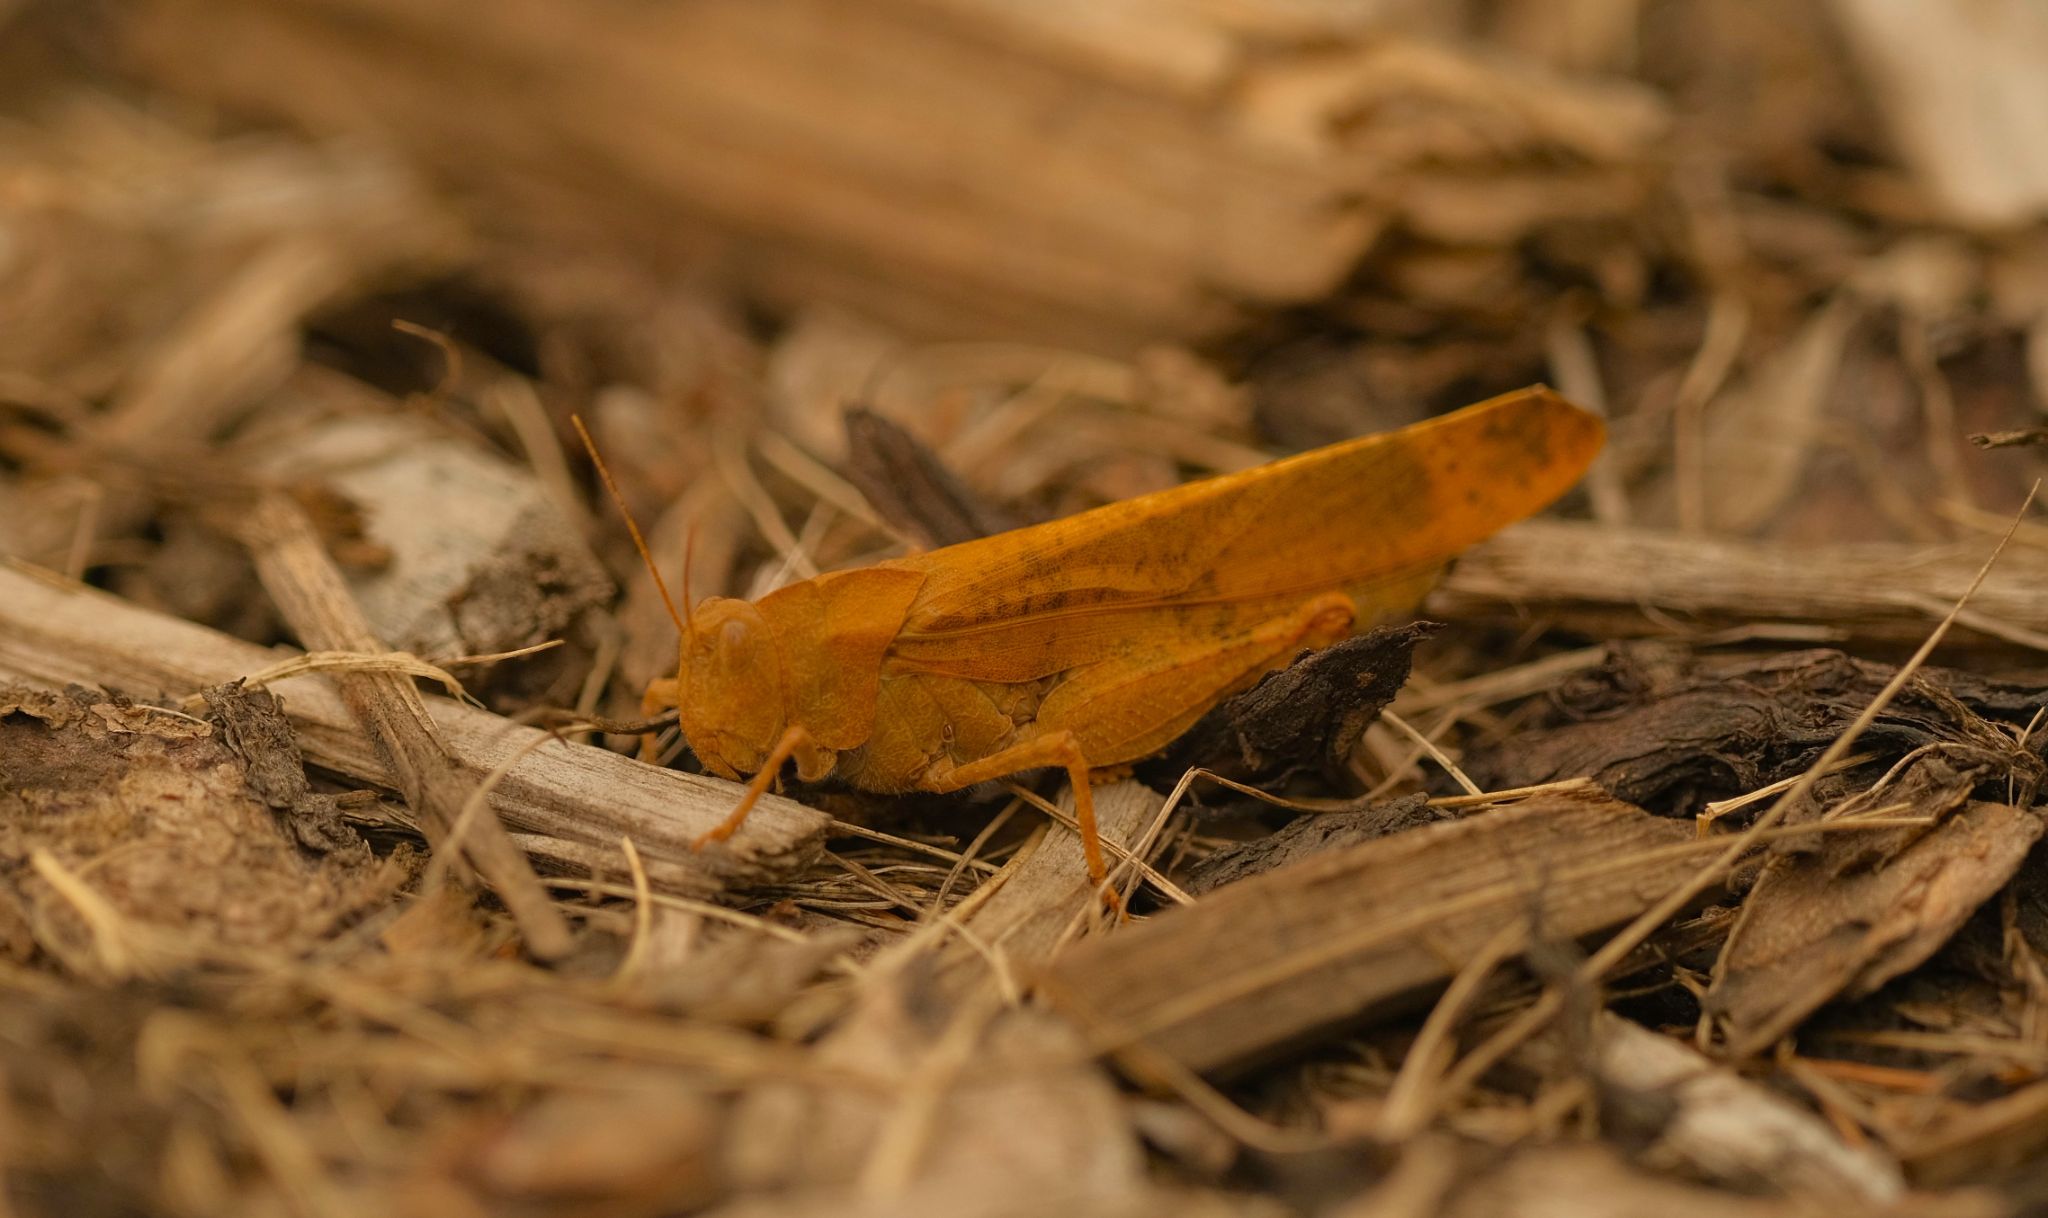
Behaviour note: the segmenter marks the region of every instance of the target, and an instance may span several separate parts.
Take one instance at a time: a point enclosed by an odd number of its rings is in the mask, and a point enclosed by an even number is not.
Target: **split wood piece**
[[[376,570],[350,573],[350,588],[367,621],[388,647],[421,655],[481,654],[513,650],[563,635],[582,615],[610,600],[613,588],[587,544],[533,471],[492,455],[419,417],[392,413],[395,402],[362,390],[363,409],[283,433],[258,459],[258,469],[285,486],[313,482],[336,490],[363,513],[365,538],[389,554]]]
[[[1003,1006],[987,994],[958,1005],[934,1001],[913,972],[900,972],[866,984],[854,1009],[809,1051],[809,1068],[746,1090],[732,1112],[725,1157],[727,1181],[740,1196],[818,1190],[892,1197],[901,1207],[884,1212],[918,1214],[952,1212],[912,1203],[912,1198],[969,1186],[979,1193],[1038,1199],[1070,1190],[1110,1197],[1142,1187],[1147,1177],[1144,1157],[1113,1078],[1089,1055],[1072,1025],[1040,1009]]]
[[[579,859],[617,857],[616,871],[626,872],[618,840],[631,836],[658,884],[679,895],[711,897],[726,889],[783,880],[815,859],[829,821],[822,814],[779,796],[764,796],[741,832],[721,847],[694,853],[689,843],[726,818],[743,788],[721,780],[649,766],[601,749],[554,740],[546,733],[451,699],[424,698],[427,714],[468,784],[504,769],[490,802],[508,825],[589,851],[563,850]],[[29,566],[0,559],[0,675],[58,688],[71,683],[105,686],[139,697],[179,697],[271,667],[290,656],[125,601]],[[399,782],[326,678],[310,674],[273,682],[310,763],[356,782],[397,790]]]
[[[985,946],[1000,952],[1007,966],[1020,971],[1034,970],[1051,959],[1077,917],[1091,913],[1097,904],[1096,886],[1089,877],[1079,836],[1063,826],[1050,826],[1029,855],[1016,862],[993,894],[969,914],[964,924]],[[1164,805],[1164,797],[1145,785],[1129,780],[1098,786],[1093,792],[1100,834],[1104,843],[1132,849]],[[956,944],[948,960],[952,968],[970,970],[968,976],[985,975],[987,966],[979,952]],[[1074,799],[1070,791],[1062,798],[1060,806],[1071,814]],[[1119,860],[1112,854],[1108,859],[1112,876],[1120,870]]]
[[[1445,983],[1468,958],[1505,931],[1524,926],[1532,938],[1577,939],[1619,925],[1692,875],[1702,861],[1689,825],[1654,817],[1587,784],[1574,782],[1499,810],[1326,853],[1219,890],[1195,906],[1173,910],[1111,936],[1084,942],[1053,963],[1042,983],[1054,1006],[1079,1021],[1099,1050],[1122,1054],[1133,1074],[1146,1075],[1145,1057],[1160,1053],[1200,1072],[1237,1070],[1335,1028],[1412,1008]]]
[[[1833,649],[1768,652],[1693,652],[1679,645],[1645,642],[1610,648],[1604,664],[1581,674],[1503,740],[1471,747],[1460,761],[1481,789],[1503,790],[1586,777],[1620,798],[1670,815],[1695,815],[1707,810],[1701,802],[1744,795],[1797,777],[1860,716],[1898,671],[1894,665],[1859,660]],[[1932,763],[1912,779],[1913,800],[1929,814],[1959,807],[1977,783],[2007,777],[2016,791],[2040,785],[2042,761],[2012,744],[2048,696],[2042,680],[1995,680],[1964,671],[1923,668],[1859,737],[1859,748],[1883,767],[1926,749]],[[1815,809],[1876,778],[1875,770],[1861,778],[1824,776]],[[1887,839],[1866,833],[1849,840],[1868,843]],[[1721,803],[1721,813],[1741,806]]]
[[[1509,245],[1560,209],[1601,217],[1634,208],[1668,115],[1650,91],[1616,81],[1575,81],[1393,36],[1377,22],[1307,20],[1285,39],[1237,28],[1214,7],[1118,0],[1047,7],[977,0],[720,0],[568,10],[549,2],[329,0],[291,6],[240,0],[149,0],[120,23],[129,63],[172,90],[386,147],[483,204],[482,226],[502,239],[605,242],[645,263],[742,277],[750,299],[843,301],[919,334],[1002,335],[1119,351],[1155,337],[1207,333],[1235,322],[1238,303],[1306,303],[1334,289],[1397,215],[1455,242]],[[1463,123],[1489,132],[1477,146],[1439,133]],[[1505,167],[1521,189],[1502,192],[1495,179]]]
[[[842,420],[846,435],[845,474],[880,517],[907,532],[926,549],[962,543],[1018,527],[1024,523],[972,493],[932,450],[894,421],[863,407],[845,409]]]
[[[1828,630],[1831,638],[1912,644],[1947,614],[1982,564],[1981,549],[1944,549],[1906,543],[1873,543],[1809,548],[1558,521],[1526,521],[1469,550],[1425,603],[1426,615],[1450,619],[1545,619],[1592,637],[1670,633],[1672,617],[1707,628],[1763,623],[1804,625]],[[1956,639],[2048,651],[2048,558],[2029,546],[2009,550],[1957,619]]]
[[[1515,1063],[1550,1078],[1584,1069],[1607,1094],[1601,1106],[1604,1132],[1639,1148],[1634,1156],[1640,1165],[1711,1180],[1744,1190],[1852,1198],[1872,1206],[1896,1200],[1905,1188],[1900,1164],[1872,1144],[1849,1145],[1824,1119],[1760,1082],[1749,1080],[1683,1043],[1604,1010],[1595,1016],[1587,1062],[1571,1060],[1581,1042],[1555,1029],[1525,1045],[1512,1056]]]
[[[2030,0],[1980,0],[1964,12],[1870,0],[1833,0],[1829,7],[1863,66],[1872,100],[1887,120],[1897,149],[1953,217],[1967,227],[1997,228],[2027,224],[2048,211],[2048,154],[2037,134],[2048,121],[2048,94],[2039,88],[2041,64],[2048,55],[2048,21]]]
[[[529,950],[544,960],[566,955],[572,945],[568,925],[493,811],[487,810],[462,826],[462,815],[477,782],[464,776],[433,725],[414,679],[402,673],[332,673],[331,678],[343,701],[388,763],[399,790],[437,851],[458,848],[504,902],[523,931]],[[239,524],[241,538],[250,550],[261,582],[298,637],[309,649],[370,654],[385,652],[304,510],[283,494],[265,494]]]
[[[1645,1215],[1682,1215],[1686,1218],[1811,1218],[1818,1214],[1861,1214],[1871,1218],[2004,1218],[2014,1212],[2009,1203],[1985,1190],[1965,1190],[1941,1195],[1907,1194],[1883,1205],[1831,1197],[1750,1195],[1707,1187],[1638,1165],[1611,1144],[1598,1142],[1563,1143],[1532,1140],[1503,1156],[1499,1151],[1471,1152],[1443,1190],[1451,1195],[1404,1206],[1394,1199],[1383,1209],[1344,1211],[1348,1213],[1393,1214],[1427,1213],[1445,1218],[1638,1218]]]
[[[1879,865],[1846,866],[1845,855],[1866,850],[1870,834],[1838,835],[1812,854],[1776,857],[1748,898],[1717,964],[1706,1007],[1726,1022],[1729,1054],[1740,1057],[1764,1051],[1825,1003],[1840,997],[1859,998],[1924,962],[2013,877],[2044,830],[2040,813],[2000,803],[1975,802],[1948,817]]]

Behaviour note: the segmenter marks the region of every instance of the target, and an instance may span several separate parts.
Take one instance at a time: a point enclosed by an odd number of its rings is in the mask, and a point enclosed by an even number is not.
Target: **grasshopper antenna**
[[[694,630],[688,604],[688,573],[687,550],[684,577],[685,604],[680,613],[655,562],[640,530],[610,471],[599,454],[592,438],[579,414],[572,414],[571,421],[615,505],[620,511],[636,549],[653,579],[666,609],[681,635],[687,639]],[[694,544],[694,529],[690,536]]]
[[[691,587],[691,577],[694,564],[694,555],[701,518],[692,520],[686,533],[681,576],[682,580],[683,610],[692,630],[695,630],[691,606],[693,602]]]

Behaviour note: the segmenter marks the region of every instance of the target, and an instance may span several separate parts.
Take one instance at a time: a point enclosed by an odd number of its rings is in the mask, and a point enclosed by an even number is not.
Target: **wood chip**
[[[1358,740],[1407,682],[1415,648],[1437,631],[1437,624],[1421,622],[1397,627],[1380,627],[1302,656],[1205,714],[1161,759],[1156,771],[1176,775],[1195,766],[1213,769],[1239,781],[1273,783],[1303,771],[1331,778],[1342,774]]]
[[[502,460],[417,417],[362,413],[326,421],[311,429],[295,429],[258,462],[286,486],[314,480],[338,492],[364,514],[364,536],[389,556],[377,569],[350,573],[350,587],[370,625],[387,646],[426,657],[506,652],[562,636],[584,613],[610,600],[611,584],[575,528],[531,471]]]
[[[1812,546],[1704,538],[1650,530],[1623,530],[1566,521],[1523,521],[1468,551],[1423,605],[1427,615],[1444,620],[1545,620],[1589,637],[1671,633],[1673,618],[1705,630],[1726,626],[1787,625],[1821,631],[1824,639],[1917,643],[1949,610],[1982,564],[1983,546],[1932,547],[1913,543],[1870,543]],[[1956,640],[2048,652],[2048,558],[2030,543],[2008,551],[1958,618]]]
[[[1639,1145],[1639,1164],[1682,1172],[1746,1190],[1765,1189],[1793,1194],[1855,1197],[1867,1205],[1898,1199],[1905,1186],[1899,1163],[1871,1144],[1851,1145],[1821,1117],[1766,1086],[1713,1061],[1686,1044],[1606,1011],[1596,1016],[1588,1065],[1602,1092],[1603,1127],[1615,1138]],[[1549,1075],[1569,1066],[1558,1059],[1573,1038],[1553,1034],[1524,1046],[1515,1059]]]
[[[883,519],[914,537],[930,549],[971,540],[1015,527],[1019,523],[971,494],[959,480],[924,444],[886,417],[865,409],[848,409],[843,417],[847,438],[846,474]]]
[[[465,807],[477,785],[464,777],[427,714],[424,699],[411,678],[402,674],[365,672],[332,674],[343,701],[389,764],[399,790],[437,848],[457,849],[490,884],[519,923],[531,951],[541,959],[560,958],[571,948],[569,929],[492,809],[463,825]],[[304,510],[285,495],[264,495],[243,523],[243,539],[251,549],[260,579],[288,622],[310,649],[373,654],[387,650],[370,628]]]
[[[2042,61],[2048,56],[2048,20],[2030,0],[1981,0],[1962,9],[1893,4],[1882,0],[1832,0],[1829,5],[1863,64],[1876,102],[1891,125],[1893,140],[1952,215],[1966,225],[2019,225],[2048,211],[2048,157],[2036,135],[2048,121],[2048,97],[2039,86]]]
[[[1727,1028],[1728,1052],[1740,1057],[1762,1052],[1830,999],[1861,997],[1931,957],[1980,906],[2006,885],[2044,831],[2040,813],[2000,803],[1977,802],[1945,820],[1880,867],[1843,874],[1838,851],[1857,848],[1857,842],[1828,842],[1819,853],[1775,860],[1743,905],[1742,914],[1723,951],[1706,1003]]]
[[[672,891],[699,897],[788,877],[816,858],[829,818],[783,797],[765,796],[739,834],[721,849],[693,852],[693,838],[724,820],[742,789],[734,783],[646,765],[600,749],[553,740],[546,733],[438,696],[423,700],[430,717],[467,782],[505,771],[491,793],[492,806],[509,825],[592,848],[595,859],[616,858],[615,875],[626,873],[618,839],[629,835],[646,858],[661,861]],[[22,564],[0,561],[0,675],[56,688],[74,682],[175,698],[267,668],[286,655],[139,607]],[[399,781],[325,678],[303,675],[276,683],[309,762],[360,783],[396,790]]]
[[[1544,937],[1579,938],[1626,921],[1691,874],[1698,864],[1690,826],[1653,817],[1586,784],[1562,787],[1497,811],[1333,851],[1217,891],[1195,906],[1173,910],[1112,936],[1086,942],[1053,963],[1042,982],[1054,1006],[1079,1021],[1099,1049],[1118,1054],[1137,1044],[1202,1072],[1235,1070],[1336,1027],[1414,1007],[1450,978],[1458,963],[1504,930],[1525,925]]]

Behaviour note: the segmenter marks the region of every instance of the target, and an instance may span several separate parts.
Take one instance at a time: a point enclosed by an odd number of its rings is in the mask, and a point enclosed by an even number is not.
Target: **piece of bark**
[[[303,848],[318,853],[364,851],[366,846],[344,819],[337,795],[316,793],[306,775],[296,739],[278,697],[266,690],[245,688],[240,681],[199,691],[207,707],[207,719],[214,725],[226,747],[241,757],[248,768],[248,784],[282,819],[289,832]]]
[[[1625,800],[1671,815],[1695,816],[1707,801],[1740,795],[1801,772],[1849,726],[1891,678],[1896,669],[1824,649],[1765,656],[1692,657],[1683,652],[1648,644],[1617,648],[1606,664],[1570,679],[1554,693],[1550,711],[1495,745],[1467,752],[1465,771],[1487,788],[1503,789],[1587,776]],[[2039,782],[2038,754],[2019,750],[1987,717],[2019,729],[2048,697],[2048,682],[1997,681],[1962,672],[1926,668],[1890,703],[1861,736],[1859,747],[1886,760],[1940,745],[1948,765],[1981,771],[1978,781],[2011,777],[2026,785]]]
[[[911,535],[929,549],[972,540],[1016,527],[1017,521],[971,493],[927,447],[893,421],[862,407],[844,411],[847,446],[845,474],[884,520]]]
[[[1193,766],[1209,768],[1241,781],[1276,782],[1308,769],[1332,777],[1343,773],[1351,751],[1366,728],[1394,698],[1409,677],[1414,648],[1440,628],[1435,623],[1420,622],[1398,627],[1375,627],[1364,634],[1307,654],[1213,709],[1169,749],[1155,768],[1176,775]]]
[[[1700,863],[1689,827],[1651,816],[1580,783],[1458,822],[1429,826],[1317,856],[1220,890],[1195,906],[1171,910],[1115,935],[1083,943],[1054,962],[1041,981],[1053,1005],[1079,1022],[1099,1049],[1115,1055],[1138,1045],[1205,1073],[1238,1069],[1335,1029],[1412,1008],[1448,979],[1464,959],[1504,930],[1522,926],[1533,936],[1576,939],[1616,926],[1689,877]],[[1127,1065],[1142,1073],[1143,1055],[1129,1055]]]
[[[299,952],[316,945],[340,923],[388,899],[402,872],[385,868],[361,842],[314,856],[300,849],[277,819],[264,781],[218,726],[79,686],[53,693],[0,682],[0,911],[18,910],[29,941],[73,972],[108,981],[173,971],[220,951]],[[88,916],[51,868],[53,863],[119,917],[114,921]],[[28,947],[0,934],[0,949],[24,959]]]
[[[1835,856],[1858,845],[1839,834],[1813,854],[1775,858],[1747,899],[1718,964],[1706,1006],[1725,1024],[1728,1052],[1739,1057],[1762,1052],[1829,1000],[1864,996],[1931,957],[1977,909],[2006,885],[2044,831],[2039,813],[2001,803],[1976,802],[1947,818],[1879,867],[1846,872]]]
[[[505,771],[491,792],[491,804],[508,824],[591,852],[581,861],[614,860],[607,869],[626,873],[618,839],[629,836],[650,864],[659,863],[667,890],[699,897],[785,879],[815,859],[828,820],[816,811],[779,796],[765,795],[740,833],[721,848],[694,852],[690,842],[725,819],[743,789],[730,782],[642,764],[604,750],[550,739],[547,733],[442,697],[424,703],[467,782]],[[120,600],[31,567],[0,560],[0,675],[44,686],[96,683],[143,697],[178,697],[271,667],[291,653],[260,647]],[[274,682],[309,762],[364,784],[395,790],[399,782],[325,678],[313,674]]]
[[[1426,615],[1447,620],[1544,621],[1586,636],[1669,635],[1673,618],[1706,629],[1767,623],[1823,627],[1833,639],[1916,644],[1948,613],[1983,563],[1990,542],[1953,548],[1889,542],[1807,547],[1605,527],[1568,521],[1537,520],[1513,526],[1466,552],[1424,604]],[[2009,547],[1959,617],[1953,641],[2048,651],[2048,557],[2029,547]]]

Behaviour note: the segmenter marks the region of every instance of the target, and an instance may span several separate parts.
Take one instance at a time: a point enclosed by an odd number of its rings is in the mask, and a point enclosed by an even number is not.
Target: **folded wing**
[[[1204,637],[1236,629],[1329,589],[1345,590],[1357,601],[1360,625],[1413,607],[1441,565],[1468,546],[1549,504],[1575,483],[1601,447],[1602,422],[1543,387],[1515,392],[1397,431],[1333,445],[1281,461],[891,563],[919,570],[926,578],[888,652],[890,666],[995,681],[1028,681],[1101,659],[1165,632]]]

